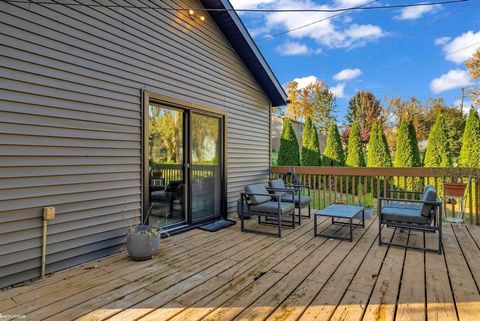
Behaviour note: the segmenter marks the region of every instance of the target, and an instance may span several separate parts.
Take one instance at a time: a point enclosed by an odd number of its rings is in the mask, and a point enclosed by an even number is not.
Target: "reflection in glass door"
[[[192,165],[191,170],[191,205],[192,223],[221,215],[222,193],[222,119],[214,116],[192,112],[191,117],[191,127],[190,131],[191,143],[191,161]]]
[[[186,221],[186,210],[187,174],[185,170],[187,167],[185,148],[186,144],[185,136],[186,128],[186,114],[183,110],[164,107],[165,106],[151,104],[148,111],[149,115],[148,120],[148,159],[149,163],[148,172],[148,187],[150,209],[149,224],[163,228],[184,224]]]

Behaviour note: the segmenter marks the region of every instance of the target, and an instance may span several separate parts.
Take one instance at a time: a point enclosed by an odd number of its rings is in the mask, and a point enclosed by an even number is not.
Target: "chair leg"
[[[308,209],[308,217],[310,220],[311,216],[311,205],[309,202]]]

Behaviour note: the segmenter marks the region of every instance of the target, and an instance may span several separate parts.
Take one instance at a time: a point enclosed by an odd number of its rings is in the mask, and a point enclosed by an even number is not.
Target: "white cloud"
[[[450,71],[446,74],[444,74],[439,77],[432,80],[430,84],[430,88],[434,94],[439,93],[453,89],[471,85],[473,82],[466,70],[456,69]]]
[[[362,73],[362,71],[360,69],[356,68],[354,69],[344,69],[339,72],[333,76],[333,79],[338,81],[349,80],[353,79],[360,76]]]
[[[303,44],[296,42],[288,42],[286,43],[281,45],[276,48],[279,53],[284,56],[288,56],[303,55],[310,53],[310,49],[304,44]]]
[[[423,6],[407,7],[401,10],[399,15],[395,16],[396,19],[403,20],[413,20],[417,19],[421,17],[426,13],[433,13],[441,9],[443,7],[440,5],[434,5],[430,6]]]
[[[340,7],[346,8],[360,6],[365,4],[367,2],[364,0],[336,0],[335,3]]]
[[[332,92],[336,98],[342,98],[345,96],[344,91],[345,87],[345,83],[340,83],[333,87],[331,87],[329,88],[330,92]]]
[[[445,43],[443,49],[445,55],[445,59],[452,61],[458,64],[464,63],[467,59],[471,57],[478,48],[480,48],[480,30],[477,32],[469,31],[457,37],[450,41]]]
[[[435,45],[444,45],[450,41],[451,39],[451,37],[445,36],[443,37],[442,37],[435,39]]]
[[[300,78],[296,78],[292,81],[294,81],[298,83],[298,89],[302,89],[309,85],[310,84],[315,82],[318,80],[316,76],[310,75],[312,76],[308,76]]]
[[[288,33],[288,37],[295,39],[310,38],[320,45],[331,48],[350,48],[363,46],[369,42],[374,42],[387,34],[378,26],[369,24],[365,25],[356,24],[352,22],[347,22],[343,19],[328,19],[318,22],[320,20],[330,17],[333,13],[323,12],[274,12],[261,15],[262,23],[262,28],[264,28],[264,34],[275,34],[275,33],[293,29],[309,24],[311,25],[298,29]],[[315,3],[313,0],[278,0],[274,2],[273,0],[235,0],[231,2],[235,8],[243,8],[249,6],[256,8],[277,8],[300,9],[326,9],[343,8],[347,6],[357,5],[361,0],[338,0],[329,5]]]
[[[270,4],[275,2],[275,0],[230,0],[230,2],[234,8],[239,9],[253,9],[257,8],[262,5]]]

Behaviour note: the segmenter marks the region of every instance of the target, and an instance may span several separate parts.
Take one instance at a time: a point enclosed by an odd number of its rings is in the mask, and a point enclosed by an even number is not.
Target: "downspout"
[[[45,278],[46,266],[46,261],[47,239],[47,231],[48,221],[55,218],[55,208],[53,207],[44,207],[43,210],[43,234],[42,247],[41,268],[41,278]]]

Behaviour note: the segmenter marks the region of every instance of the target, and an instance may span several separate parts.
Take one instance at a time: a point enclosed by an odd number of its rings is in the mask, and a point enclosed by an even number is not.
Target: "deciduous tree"
[[[290,102],[284,112],[286,116],[299,121],[305,121],[307,117],[311,117],[313,122],[320,132],[324,134],[327,132],[328,126],[335,118],[333,114],[336,107],[336,102],[335,98],[323,81],[316,81],[301,89],[298,88],[298,82],[291,82],[287,84],[287,88],[288,98]]]
[[[467,68],[472,79],[476,80],[480,79],[480,48],[476,50],[476,51],[471,58],[467,60],[465,64],[466,64]],[[470,95],[471,93],[472,100],[477,106],[480,105],[480,83],[477,88],[473,88],[469,89]]]
[[[368,142],[369,136],[374,123],[379,122],[383,123],[386,119],[383,107],[379,100],[375,96],[373,93],[366,91],[359,91],[353,96],[349,102],[347,115],[345,116],[348,124],[352,124],[355,120],[358,122],[361,138],[364,143]]]

